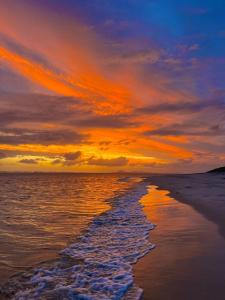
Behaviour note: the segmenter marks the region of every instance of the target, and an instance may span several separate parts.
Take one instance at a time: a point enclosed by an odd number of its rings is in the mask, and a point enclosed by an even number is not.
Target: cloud
[[[71,124],[77,125],[78,127],[101,128],[124,128],[137,126],[137,122],[133,122],[131,114],[127,115],[121,114],[117,114],[119,115],[106,115],[90,116],[89,118],[83,119],[82,118],[71,122]]]
[[[52,161],[53,166],[54,165],[57,164],[61,164],[65,166],[70,166],[81,163],[81,162],[85,162],[89,165],[100,166],[111,167],[126,166],[128,163],[129,162],[127,158],[125,157],[120,157],[109,159],[99,158],[91,157],[88,159],[81,159],[82,157],[82,152],[80,151],[76,151],[78,152],[70,153],[66,153],[60,158],[58,158]]]
[[[100,141],[99,144],[101,146],[108,146],[113,142],[106,140],[102,140],[104,141]]]
[[[211,108],[224,109],[225,105],[224,101],[221,101],[221,99],[214,99],[211,101],[188,102],[168,103],[162,103],[155,105],[148,106],[136,109],[138,113],[139,112],[146,114],[171,113],[175,113],[180,112],[187,114],[198,112],[199,112],[207,108]]]
[[[66,166],[74,165],[80,163],[81,161],[82,152],[81,151],[77,151],[75,152],[65,153],[63,157],[64,157],[63,165],[64,164]]]
[[[180,51],[184,53],[198,50],[199,48],[199,44],[195,43],[190,45],[182,44],[178,45],[177,47]]]
[[[197,149],[204,147],[210,150],[216,146],[223,154],[224,128],[220,120],[224,119],[224,91],[216,91],[210,98],[210,94],[217,85],[223,87],[223,60],[216,56],[209,59],[203,55],[204,49],[197,51],[204,41],[205,29],[196,35],[184,36],[178,22],[166,22],[169,28],[161,28],[161,16],[148,22],[132,18],[129,8],[125,22],[117,13],[122,8],[111,4],[100,8],[99,1],[94,1],[93,8],[98,9],[98,23],[95,14],[88,18],[85,9],[90,1],[74,1],[64,7],[62,15],[56,13],[61,6],[60,1],[47,1],[50,5],[44,5],[45,1],[8,0],[0,2],[0,54],[1,58],[0,75],[0,90],[15,92],[13,93],[0,92],[0,144],[2,150],[12,150],[15,157],[17,151],[28,151],[22,158],[34,158],[31,154],[48,156],[47,163],[39,166],[47,169],[51,163],[61,168],[66,165],[77,164],[77,169],[88,168],[87,164],[98,166],[128,165],[129,169],[136,159],[131,156],[135,153],[145,161],[145,157],[150,155],[158,161],[190,156]],[[141,13],[148,1],[127,1],[138,3]],[[124,157],[106,159],[101,157],[114,157],[126,152],[130,162]],[[171,38],[172,26],[176,31],[176,44]],[[193,13],[200,14],[206,12],[201,8],[193,8]],[[77,15],[80,20],[88,20],[86,25],[76,21]],[[18,160],[12,160],[12,168],[16,166]],[[67,144],[78,144],[81,148],[74,147]],[[77,149],[82,149],[82,154],[73,151]]]
[[[64,158],[69,161],[72,161],[76,160],[81,157],[81,151],[76,151],[78,152],[68,153],[64,154]]]
[[[23,159],[19,161],[20,163],[27,164],[38,164],[38,159]]]
[[[72,97],[55,96],[36,94],[21,94],[3,93],[0,93],[0,124],[3,126],[12,126],[12,124],[26,123],[40,123],[44,124],[55,123],[63,125],[75,126],[82,128],[122,128],[131,127],[137,125],[131,118],[132,114],[124,114],[120,113],[116,114],[100,115],[95,113],[93,107],[80,101],[79,99]]]
[[[4,152],[0,152],[0,159],[3,159],[7,157],[5,153]]]
[[[77,144],[84,142],[86,140],[86,136],[68,129],[62,130],[64,129],[55,130],[57,129],[49,130],[39,130],[19,129],[0,129],[0,144],[20,145],[23,144],[31,144],[54,145]]]
[[[71,97],[55,96],[39,94],[8,93],[0,92],[0,124],[7,126],[16,123],[23,123],[27,122],[32,123],[36,122],[43,123],[53,123],[57,122],[63,124],[69,122],[77,116],[82,115],[88,115],[90,109],[84,104],[76,98]]]
[[[181,102],[182,103],[162,103],[157,105],[153,105],[145,107],[139,108],[137,111],[147,114],[169,113],[177,112],[181,112],[186,113],[195,112],[203,109],[202,105],[199,103],[191,103],[189,102],[185,103]]]
[[[1,60],[0,71],[0,91],[10,92],[14,91],[15,92],[25,92],[26,90],[27,94],[30,90],[30,86],[27,81],[27,80],[23,78],[18,74],[15,72],[11,70],[6,66],[5,66],[3,62]]]
[[[51,163],[52,165],[63,164],[64,161],[63,160],[58,158],[58,159],[53,160]]]
[[[216,137],[225,136],[225,126],[221,125],[215,125],[207,127],[202,126],[202,129],[199,125],[199,128],[196,128],[195,124],[192,125],[187,123],[188,124],[175,124],[169,125],[166,127],[162,127],[158,129],[150,130],[146,131],[144,135],[153,136],[193,136]]]
[[[56,165],[59,164],[63,166],[70,166],[81,163],[82,162],[81,157],[82,157],[82,153],[81,151],[77,151],[75,152],[70,152],[66,153],[59,157],[55,159],[51,162],[52,165]]]
[[[12,49],[10,50],[14,51],[21,56],[23,56],[30,60],[31,60],[39,64],[41,64],[45,66],[50,68],[54,68],[54,66],[50,64],[49,63],[49,62],[44,56],[39,54],[36,52],[32,51],[32,49],[24,46],[24,45],[17,42],[16,39],[14,39],[10,38],[7,34],[5,34],[2,32],[0,32],[0,43],[3,47],[7,49]],[[55,71],[59,71],[60,70],[55,68]]]
[[[99,111],[105,110],[116,111],[124,109],[129,105],[128,99],[129,91],[121,84],[120,84],[115,76],[106,76],[103,66],[103,57],[107,56],[105,49],[105,44],[94,31],[92,27],[82,24],[69,16],[55,14],[52,10],[47,7],[43,10],[41,6],[35,1],[20,1],[20,5],[14,1],[9,1],[0,4],[0,26],[5,38],[0,41],[0,54],[7,66],[36,86],[36,91],[45,90],[51,93],[67,96],[77,97],[87,103],[94,103],[96,107]]]
[[[160,50],[158,49],[146,49],[148,50],[144,50],[128,53],[121,53],[123,54],[118,53],[117,56],[112,56],[111,58],[107,58],[106,61],[109,64],[153,64],[157,63],[160,59],[162,54]]]
[[[88,162],[89,165],[104,166],[112,167],[125,166],[128,164],[128,159],[125,157],[121,157],[109,159],[97,158],[92,157],[92,158],[89,159]]]

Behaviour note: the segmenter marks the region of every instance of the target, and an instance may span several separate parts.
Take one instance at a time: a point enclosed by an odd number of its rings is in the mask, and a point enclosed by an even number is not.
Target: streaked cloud
[[[156,135],[163,136],[206,136],[204,137],[211,136],[213,137],[218,136],[224,136],[225,138],[225,127],[223,126],[217,125],[210,127],[206,128],[202,128],[196,129],[196,127],[194,126],[189,125],[185,124],[175,124],[170,126],[153,130],[151,130],[144,133],[147,135],[152,136]]]
[[[205,109],[217,109],[222,110],[220,109],[225,109],[225,102],[220,99],[215,99],[214,97],[213,101],[200,101],[196,102],[166,103],[162,103],[157,105],[153,105],[141,108],[140,108],[136,111],[146,114],[169,113],[182,113],[186,114],[198,112],[202,111]]]
[[[128,159],[125,157],[119,157],[110,159],[98,158],[93,158],[95,157],[88,159],[88,164],[91,165],[101,166],[112,167],[119,167],[126,166],[128,163]]]
[[[55,130],[57,129],[49,130],[31,130],[23,128],[24,129],[10,129],[4,130],[3,128],[0,132],[0,144],[18,145],[25,144],[36,144],[49,145],[54,144],[52,145],[69,144],[77,144],[85,142],[86,135],[81,134],[71,130]]]
[[[97,1],[42,1],[8,0],[0,3],[0,149],[1,169],[29,170],[108,171],[125,170],[132,171],[147,170],[166,171],[186,169],[199,170],[209,164],[216,164],[215,153],[222,162],[224,158],[225,111],[224,60],[225,43],[220,34],[224,29],[216,26],[225,19],[221,9],[216,11],[214,5],[207,3],[201,8],[194,2],[165,5],[165,1],[150,2],[146,0],[136,1],[126,0],[122,3],[110,1],[107,5],[102,5]],[[210,13],[218,22],[209,22]],[[190,16],[192,20],[191,26],[187,26]]]

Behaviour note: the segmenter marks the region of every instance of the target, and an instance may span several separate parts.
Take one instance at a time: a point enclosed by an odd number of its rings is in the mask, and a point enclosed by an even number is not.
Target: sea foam
[[[59,262],[51,266],[37,268],[28,276],[20,282],[12,299],[18,300],[45,299],[78,299],[82,300],[133,299],[139,299],[142,293],[141,289],[135,286],[132,270],[132,265],[140,258],[149,252],[155,246],[148,241],[149,231],[155,227],[149,222],[143,211],[139,200],[143,195],[147,193],[147,182],[141,182],[126,194],[111,202],[112,209],[97,217],[90,225],[87,230],[80,239],[61,252],[61,258]]]

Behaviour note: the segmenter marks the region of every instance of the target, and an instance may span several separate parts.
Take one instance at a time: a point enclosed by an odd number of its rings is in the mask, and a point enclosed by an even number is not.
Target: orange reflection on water
[[[149,189],[149,193],[142,198],[141,202],[144,206],[144,211],[148,218],[162,230],[163,228],[167,231],[169,226],[171,231],[175,225],[175,230],[180,229],[178,230],[190,229],[194,226],[200,221],[198,214],[192,213],[193,209],[189,206],[181,203],[176,200],[170,196],[170,192],[167,190],[162,190],[157,187],[152,185]]]
[[[13,274],[44,261],[57,258],[58,252],[71,243],[85,230],[94,217],[110,209],[110,205],[107,199],[112,199],[124,192],[136,183],[139,177],[127,178],[127,175],[109,174],[49,174],[45,173],[41,174],[18,174],[1,174],[0,179],[1,190],[0,199],[0,239],[1,243],[0,252],[0,282],[4,281]]]

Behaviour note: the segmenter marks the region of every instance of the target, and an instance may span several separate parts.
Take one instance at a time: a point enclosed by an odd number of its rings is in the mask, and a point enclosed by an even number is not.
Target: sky
[[[89,172],[123,172],[180,173],[199,172],[225,165],[225,3],[221,0],[81,0],[28,0],[8,0],[0,2],[0,171]]]

